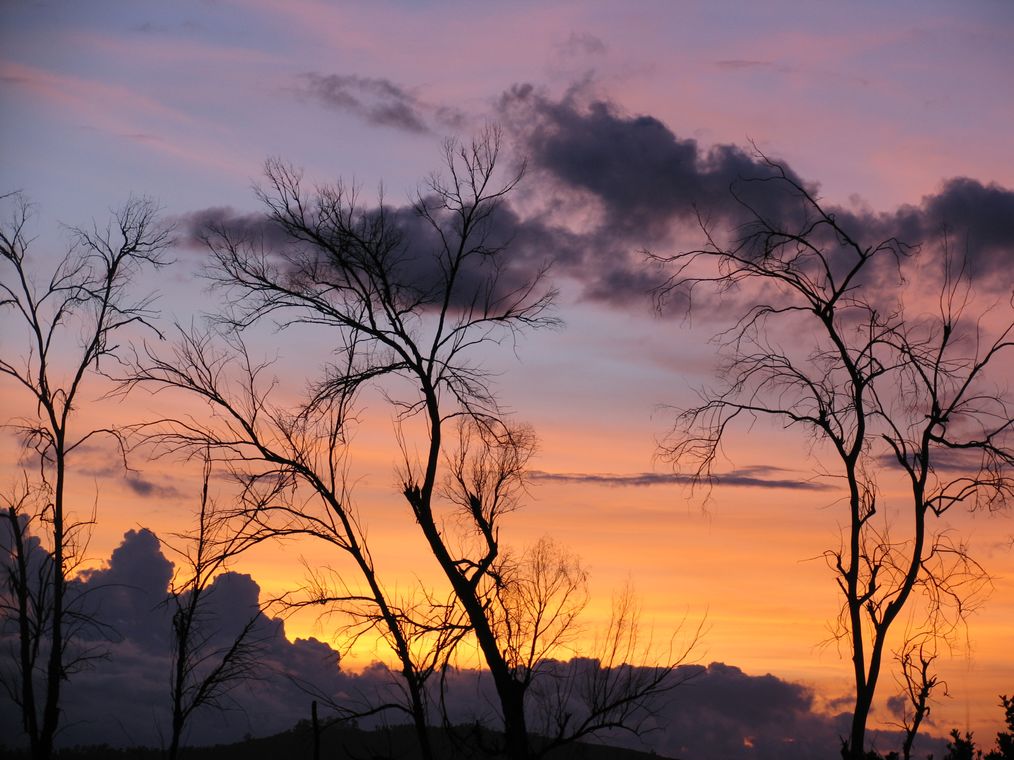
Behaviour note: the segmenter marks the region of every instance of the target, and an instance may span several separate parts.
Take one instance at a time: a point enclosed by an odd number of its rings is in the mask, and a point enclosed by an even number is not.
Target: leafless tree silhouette
[[[142,269],[162,266],[171,235],[169,228],[159,224],[156,204],[144,198],[130,200],[106,225],[72,229],[74,244],[46,277],[30,248],[31,207],[20,194],[3,196],[14,210],[0,228],[0,307],[14,337],[18,324],[23,342],[19,347],[6,347],[0,356],[0,371],[24,397],[26,414],[6,422],[22,437],[26,453],[37,460],[37,476],[21,496],[10,494],[4,496],[14,535],[24,537],[29,522],[51,557],[51,568],[35,579],[42,584],[33,595],[16,594],[20,635],[31,638],[21,646],[18,661],[18,700],[34,758],[49,758],[59,721],[61,685],[73,670],[70,647],[77,625],[66,596],[67,583],[81,559],[94,513],[85,518],[68,504],[69,455],[92,438],[105,434],[120,440],[118,431],[108,428],[83,429],[77,423],[82,390],[90,373],[101,372],[117,359],[118,339],[128,328],[151,327],[151,299],[130,300],[130,284]]]
[[[228,463],[243,485],[241,517],[249,543],[304,534],[326,540],[352,558],[363,584],[351,583],[347,574],[314,568],[304,595],[287,600],[296,606],[323,605],[343,613],[351,637],[374,631],[387,638],[401,665],[407,700],[424,752],[428,752],[426,680],[442,669],[465,636],[476,644],[497,691],[508,757],[530,757],[524,700],[534,663],[559,646],[584,582],[579,578],[520,575],[501,548],[500,517],[516,508],[535,437],[502,414],[478,356],[483,349],[556,322],[548,312],[555,292],[544,284],[544,269],[524,274],[511,266],[500,206],[521,179],[523,169],[503,177],[500,132],[491,128],[469,144],[446,143],[444,176],[432,175],[410,209],[362,208],[354,191],[342,184],[306,189],[299,172],[273,159],[266,164],[267,184],[258,194],[286,242],[269,250],[262,240],[243,239],[225,226],[210,230],[206,238],[215,260],[209,276],[226,295],[227,309],[215,320],[216,335],[184,329],[172,355],[152,350],[137,358],[133,383],[183,389],[208,404],[213,414],[162,421],[152,439],[166,451],[198,452],[209,448],[215,458]],[[448,584],[446,591],[426,589],[397,598],[382,584],[348,488],[347,449],[358,393],[368,385],[378,386],[393,409],[402,458],[398,473],[401,495]],[[249,329],[268,320],[284,331],[304,324],[328,330],[330,363],[297,406],[274,406],[266,366],[252,360],[243,337]]]
[[[938,639],[933,633],[924,633],[907,639],[897,654],[900,667],[900,678],[898,679],[903,691],[904,706],[902,710],[902,721],[898,724],[905,734],[902,749],[903,760],[910,760],[914,742],[923,721],[931,712],[929,701],[934,691],[941,690],[947,696],[947,686],[932,669],[938,657],[937,647]]]
[[[675,674],[677,666],[687,660],[697,643],[701,628],[681,642],[678,653],[670,645],[665,661],[654,666],[650,642],[642,642],[636,602],[629,587],[614,600],[611,620],[597,647],[569,664],[561,661],[578,653],[570,645],[583,632],[579,617],[588,603],[587,574],[576,555],[546,536],[517,556],[503,547],[498,530],[498,518],[517,508],[524,493],[527,465],[536,445],[529,428],[496,429],[467,419],[458,423],[458,440],[448,457],[445,497],[457,507],[466,531],[479,547],[456,552],[471,572],[505,664],[521,696],[522,706],[535,720],[529,731],[541,739],[528,745],[529,754],[538,757],[573,742],[613,728],[640,734],[655,700],[682,682]],[[687,632],[675,631],[672,643]]]
[[[162,439],[167,446],[211,446],[235,463],[259,463],[260,471],[245,471],[248,512],[259,515],[264,529],[257,538],[312,532],[351,554],[366,584],[365,592],[326,599],[352,607],[363,604],[378,611],[357,616],[368,625],[380,618],[401,662],[421,738],[426,734],[424,692],[406,629],[422,621],[423,637],[434,634],[429,625],[391,603],[378,578],[356,514],[349,506],[343,468],[348,416],[360,387],[385,378],[409,378],[418,394],[411,398],[391,397],[404,436],[408,421],[422,418],[425,453],[420,463],[405,455],[403,493],[431,549],[452,585],[455,603],[480,642],[504,698],[504,719],[518,756],[524,754],[524,710],[483,609],[475,571],[450,552],[434,509],[443,446],[442,431],[447,420],[464,415],[492,427],[500,415],[483,371],[470,357],[479,346],[516,336],[521,329],[552,324],[547,311],[554,293],[543,286],[541,272],[513,284],[506,275],[505,241],[496,238],[497,207],[520,179],[520,172],[499,183],[500,134],[493,129],[469,145],[446,144],[447,180],[434,175],[415,201],[412,219],[421,222],[427,240],[407,238],[388,207],[360,208],[355,192],[340,184],[305,192],[299,173],[275,160],[267,162],[267,189],[260,194],[272,221],[286,232],[292,244],[271,252],[224,229],[212,230],[207,238],[216,262],[212,275],[229,296],[230,307],[219,324],[243,369],[244,385],[226,388],[228,355],[215,353],[207,337],[189,332],[170,360],[151,355],[139,363],[138,381],[152,381],[194,391],[215,407],[229,431],[223,434],[180,419]],[[284,328],[304,323],[331,327],[336,360],[313,386],[305,403],[293,413],[269,407],[256,383],[261,369],[250,361],[241,337],[245,329],[273,316]],[[310,487],[325,508],[319,516],[305,510],[298,486]],[[457,636],[456,628],[436,625],[436,636]]]
[[[207,609],[209,587],[215,578],[245,547],[246,535],[241,531],[235,531],[227,512],[219,508],[209,491],[212,469],[211,457],[206,453],[202,474],[200,503],[196,530],[191,534],[176,534],[177,543],[161,542],[185,562],[174,575],[166,602],[172,612],[172,667],[170,675],[171,731],[168,757],[172,760],[178,758],[187,722],[195,711],[208,707],[224,709],[223,698],[242,682],[256,677],[260,642],[256,629],[260,613],[259,608],[232,634],[221,630],[222,624],[235,621],[209,621]]]
[[[205,455],[232,473],[240,487],[235,508],[223,509],[221,517],[231,523],[230,552],[232,557],[263,542],[307,537],[327,543],[351,560],[363,586],[348,583],[346,574],[329,579],[324,572],[315,571],[302,595],[286,601],[290,607],[327,605],[351,620],[344,631],[353,638],[377,630],[386,638],[399,662],[407,695],[406,705],[371,706],[358,712],[394,707],[406,710],[413,717],[424,757],[431,757],[425,688],[426,670],[416,659],[412,638],[412,616],[399,606],[380,578],[366,539],[366,530],[346,488],[346,437],[354,389],[344,387],[339,395],[306,401],[294,409],[274,405],[271,390],[274,383],[263,376],[269,365],[254,363],[240,334],[228,332],[219,343],[208,333],[181,330],[169,357],[150,350],[136,359],[130,383],[182,390],[203,401],[203,409],[190,416],[163,420],[140,427],[142,439],[164,454]]]
[[[916,594],[927,607],[927,626],[937,631],[962,618],[987,579],[960,539],[947,531],[933,531],[933,519],[959,505],[995,509],[1009,503],[1012,493],[1012,418],[1009,393],[995,373],[1012,348],[1012,325],[1005,311],[970,313],[974,305],[968,278],[945,251],[940,257],[943,273],[935,315],[907,314],[899,284],[919,251],[892,237],[868,244],[824,208],[812,192],[771,161],[769,176],[747,182],[749,187],[793,200],[794,213],[777,216],[762,210],[733,188],[749,219],[729,245],[719,242],[702,220],[707,242],[702,248],[652,259],[669,268],[669,280],[659,292],[660,304],[677,295],[691,303],[699,288],[706,287],[733,300],[742,316],[718,338],[728,360],[725,385],[705,393],[704,404],[681,411],[662,453],[678,466],[689,467],[699,480],[708,481],[723,441],[738,423],[767,416],[805,432],[831,453],[836,465],[829,475],[839,479],[846,494],[842,545],[825,553],[843,597],[839,634],[853,662],[856,702],[845,757],[862,757],[867,723],[892,625]],[[881,491],[891,477],[908,483],[909,506],[889,509]]]

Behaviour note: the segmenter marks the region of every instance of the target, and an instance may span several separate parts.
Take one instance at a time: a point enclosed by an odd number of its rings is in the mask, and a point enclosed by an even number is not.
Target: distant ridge
[[[419,760],[414,727],[406,725],[368,730],[333,725],[322,727],[320,738],[320,760],[343,760],[350,758],[377,760]],[[312,729],[307,721],[302,721],[290,730],[268,737],[247,739],[232,744],[185,748],[181,752],[181,760],[313,760],[313,742]],[[490,760],[503,757],[483,749],[498,742],[499,733],[468,725],[455,727],[453,736],[443,728],[432,728],[433,745],[436,756],[453,760]],[[599,744],[578,742],[557,749],[545,755],[546,760],[680,760],[652,753]],[[164,760],[165,750],[145,747],[119,748],[99,745],[59,749],[54,756],[60,760]],[[28,751],[11,751],[0,748],[0,758],[19,760],[30,757]],[[537,747],[541,739],[533,736],[532,743]]]

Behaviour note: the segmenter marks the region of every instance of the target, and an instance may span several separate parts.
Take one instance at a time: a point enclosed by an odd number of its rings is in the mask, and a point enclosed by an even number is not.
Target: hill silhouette
[[[416,760],[419,756],[414,728],[408,725],[364,730],[351,726],[333,725],[321,728],[319,760]],[[291,729],[268,737],[246,739],[235,743],[185,748],[181,753],[182,760],[314,760],[313,731],[308,721],[302,721]],[[451,730],[434,728],[432,734],[434,748],[438,757],[466,760],[484,760],[502,757],[491,748],[502,744],[502,738],[498,733],[471,726],[458,726]],[[646,752],[599,744],[577,742],[548,752],[545,756],[548,760],[680,760]],[[146,747],[117,748],[106,745],[63,748],[55,754],[61,760],[162,760],[166,754],[162,749]],[[30,757],[27,751],[4,752],[0,749],[0,757],[18,760]],[[540,739],[533,737],[533,746],[538,747]]]

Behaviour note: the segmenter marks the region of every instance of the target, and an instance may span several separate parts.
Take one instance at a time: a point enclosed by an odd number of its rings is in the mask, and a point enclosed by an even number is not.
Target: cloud
[[[170,220],[180,233],[179,243],[197,249],[206,249],[206,239],[211,235],[226,234],[231,239],[246,241],[258,245],[262,245],[270,249],[286,245],[291,240],[283,229],[263,213],[242,213],[229,206],[215,206],[178,215]]]
[[[865,227],[873,234],[885,237],[896,236],[905,242],[925,244],[932,253],[940,253],[946,239],[950,254],[965,265],[967,274],[979,287],[1002,293],[1011,291],[1010,265],[1014,252],[1014,191],[994,183],[984,184],[968,177],[956,177],[943,182],[939,192],[924,196],[919,204],[904,206],[892,212],[844,214],[844,218],[858,229]]]
[[[607,231],[641,247],[667,239],[675,223],[696,225],[698,213],[736,219],[742,215],[742,206],[730,197],[729,188],[747,178],[770,178],[775,172],[764,160],[735,145],[721,144],[705,149],[695,139],[678,137],[665,123],[650,115],[626,115],[612,102],[591,97],[583,86],[573,88],[559,100],[551,99],[527,85],[516,86],[502,96],[499,109],[524,142],[532,162],[542,176],[565,189],[585,192],[601,204],[602,215],[597,232]],[[764,191],[747,197],[765,213],[790,217],[789,198]],[[807,184],[789,169],[789,176],[801,184]]]
[[[589,33],[578,33],[572,31],[567,40],[557,46],[558,53],[567,57],[600,56],[607,54],[608,47],[602,39]]]
[[[529,158],[533,185],[554,204],[582,208],[585,219],[570,243],[568,254],[557,270],[581,283],[585,298],[614,305],[647,304],[652,291],[665,282],[665,272],[647,262],[643,251],[671,248],[679,233],[698,232],[701,220],[733,229],[748,219],[745,202],[764,214],[782,219],[799,218],[798,200],[788,193],[741,183],[748,178],[771,178],[776,172],[766,161],[744,148],[727,144],[704,148],[695,139],[678,137],[664,122],[650,115],[628,115],[610,101],[592,96],[586,84],[573,86],[563,97],[554,100],[530,85],[516,85],[500,97],[498,112]],[[814,188],[788,168],[787,175],[803,186]],[[739,189],[739,200],[729,192],[734,185]],[[545,229],[548,216],[539,220]],[[554,229],[556,239],[563,237]]]
[[[91,445],[87,443],[75,448],[75,455],[85,455],[86,460],[77,466],[77,472],[94,478],[111,480],[122,479],[123,484],[135,495],[147,498],[175,499],[184,496],[184,492],[168,478],[154,478],[138,470],[126,469],[121,454],[100,445]]]
[[[373,125],[388,127],[415,134],[433,133],[436,127],[454,130],[461,129],[467,118],[463,112],[453,106],[427,103],[404,87],[388,79],[338,74],[323,74],[316,72],[309,72],[298,76],[297,94],[332,109],[352,114]]]
[[[651,268],[641,251],[679,250],[681,234],[699,239],[702,221],[721,239],[736,240],[756,214],[782,228],[803,230],[810,221],[797,193],[783,183],[771,182],[777,171],[753,148],[727,144],[705,147],[692,138],[682,138],[662,121],[648,114],[628,114],[611,101],[596,96],[588,83],[576,84],[560,98],[552,98],[528,84],[516,85],[501,96],[497,111],[529,157],[535,185],[558,206],[569,202],[586,210],[587,220],[568,246],[577,253],[563,263],[564,273],[582,283],[587,298],[619,305],[641,300],[664,281],[664,271]],[[1003,277],[1014,247],[1014,190],[968,178],[953,178],[915,204],[888,211],[856,210],[825,203],[825,208],[864,245],[873,245],[892,237],[911,245],[922,245],[927,256],[941,256],[941,232],[949,229],[951,252],[965,253],[968,274],[984,289],[1010,289],[1009,278]],[[819,198],[820,186],[801,177],[788,163],[780,162],[788,178]],[[754,67],[764,61],[723,61],[727,68]],[[837,241],[830,237],[822,241],[833,255]],[[882,281],[885,273],[877,271],[872,279]]]
[[[390,127],[414,133],[425,133],[430,131],[422,114],[418,99],[400,86],[384,78],[372,78],[349,75],[306,73],[301,78],[304,84],[300,91],[327,107],[355,114],[371,124]]]
[[[707,665],[680,665],[670,676],[672,689],[653,706],[652,714],[642,713],[647,731],[638,736],[616,730],[597,738],[613,745],[654,752],[667,757],[768,760],[799,760],[836,755],[841,737],[848,734],[848,714],[830,715],[816,710],[814,692],[807,686],[769,674],[751,675],[732,665],[714,661]],[[493,720],[496,698],[489,675],[477,671],[456,669],[446,673],[446,701],[453,724],[466,725]],[[579,657],[566,662],[548,662],[541,676],[536,676],[530,694],[528,724],[532,731],[551,732],[556,711],[554,701],[558,686],[573,678],[602,672],[597,661]],[[901,748],[899,732],[869,731],[870,741],[884,750]],[[915,750],[921,758],[931,751],[942,757],[945,750],[944,740],[920,734]],[[565,708],[574,720],[581,720],[583,707],[579,689],[569,692],[570,700]],[[623,666],[634,679],[642,668]]]
[[[458,268],[450,303],[455,306],[472,307],[477,296],[495,300],[523,289],[544,269],[555,251],[563,261],[573,255],[571,246],[577,245],[576,238],[565,230],[545,227],[536,219],[522,221],[507,203],[495,207],[470,242],[475,246],[480,238],[486,251],[506,246],[509,251],[503,261],[484,255],[472,255]],[[386,260],[387,275],[397,291],[413,301],[418,299],[424,307],[442,303],[446,276],[446,258],[440,237],[429,222],[410,205],[384,207],[385,222],[399,242]],[[205,247],[205,240],[225,235],[232,241],[244,241],[275,254],[279,267],[288,267],[286,257],[321,256],[326,263],[326,253],[298,249],[285,231],[263,213],[244,214],[227,207],[211,207],[179,216],[174,220],[184,243],[195,248]],[[360,209],[363,219],[375,219],[382,212],[377,208]],[[436,217],[440,216],[439,205],[434,199],[428,199]],[[454,220],[448,218],[443,229],[453,229]],[[545,245],[554,244],[554,251],[547,251]]]
[[[145,529],[129,531],[104,568],[87,571],[69,584],[68,596],[78,608],[97,618],[102,625],[82,631],[85,646],[106,653],[88,669],[72,673],[64,692],[60,739],[61,745],[109,743],[120,746],[138,744],[159,747],[168,735],[168,704],[173,605],[164,604],[173,566],[162,553],[157,536]],[[240,682],[228,695],[225,712],[209,709],[195,712],[188,740],[200,744],[235,741],[246,733],[265,735],[287,729],[307,713],[310,698],[295,683],[313,684],[321,692],[336,695],[352,691],[353,678],[338,669],[338,655],[327,645],[312,639],[288,642],[282,621],[265,616],[258,608],[259,587],[249,575],[227,572],[217,577],[207,589],[202,624],[208,635],[207,646],[220,652],[251,617],[255,618],[254,636],[259,643],[257,680]],[[23,738],[16,710],[5,691],[0,691],[0,734],[9,741]],[[0,628],[0,646],[5,653],[17,641],[14,630]],[[0,560],[10,559],[5,550]]]
[[[65,687],[60,745],[107,743],[114,746],[160,746],[166,739],[172,608],[161,603],[173,570],[152,531],[129,531],[104,568],[84,573],[71,584],[70,594],[102,599],[95,612],[118,631],[103,642],[107,655],[90,669],[72,674]],[[828,715],[817,710],[811,688],[770,674],[751,675],[734,666],[715,661],[708,665],[681,665],[671,674],[673,689],[643,717],[651,730],[640,737],[617,731],[602,737],[608,742],[675,757],[748,758],[755,760],[792,760],[833,755],[848,724],[848,714]],[[227,572],[217,577],[208,590],[204,621],[211,647],[228,646],[238,627],[255,615],[260,652],[258,680],[241,682],[228,696],[227,711],[205,710],[194,713],[188,742],[195,744],[229,743],[249,734],[262,737],[287,729],[306,716],[311,698],[352,709],[399,698],[399,675],[379,662],[355,674],[340,670],[336,651],[317,639],[287,641],[282,620],[268,618],[258,608],[259,586],[249,575]],[[598,661],[580,656],[565,662],[550,660],[533,684],[529,723],[533,730],[549,730],[553,712],[549,707],[554,694],[568,694],[567,709],[579,720],[584,708],[580,689],[558,691],[555,687],[569,679],[602,674]],[[497,699],[487,671],[452,668],[445,673],[445,699],[452,722],[465,726],[478,719],[496,725]],[[0,691],[0,734],[10,741],[21,736],[17,713],[6,692]],[[897,732],[871,732],[880,749],[897,748],[901,742]],[[923,736],[917,748],[920,757],[931,751],[943,754],[943,741]],[[394,713],[360,721],[360,727],[368,728],[403,719]],[[0,646],[13,645],[12,630],[0,630]],[[622,665],[635,678],[641,667]],[[0,546],[10,538],[0,529]],[[438,684],[431,684],[436,705]]]
[[[623,308],[649,305],[652,292],[666,282],[667,270],[646,260],[643,251],[669,252],[684,248],[688,239],[700,240],[702,221],[714,229],[718,238],[736,239],[757,214],[789,229],[802,229],[810,222],[798,195],[783,183],[769,181],[777,171],[752,148],[726,144],[703,146],[695,139],[681,137],[662,121],[650,115],[627,114],[609,100],[595,97],[585,83],[554,99],[530,85],[516,85],[500,97],[495,111],[528,161],[529,173],[514,199],[509,198],[489,217],[486,230],[493,245],[509,244],[501,285],[505,292],[528,281],[549,263],[555,276],[577,283],[584,299]],[[893,237],[913,245],[922,243],[926,256],[940,256],[941,231],[949,229],[951,250],[966,253],[968,274],[984,289],[1009,290],[1009,278],[1003,277],[1014,245],[1014,191],[968,178],[955,178],[916,204],[885,211],[825,206],[865,246]],[[374,101],[387,103],[389,118],[410,131],[424,125],[424,104],[403,88],[386,80],[307,74],[317,96],[366,118],[388,119],[370,110]],[[400,277],[426,290],[439,278],[439,260],[432,255],[437,243],[432,230],[406,205],[385,209],[389,220],[401,233]],[[244,214],[225,206],[185,214],[180,225],[193,245],[211,225],[276,249],[290,244],[282,230],[261,214]],[[480,264],[463,273],[455,303],[466,303],[487,274]],[[868,278],[873,283],[897,282],[886,259]],[[820,188],[783,163],[787,177],[817,196]],[[833,254],[836,239],[824,240]]]
[[[771,61],[763,60],[733,59],[720,60],[715,62],[715,66],[720,69],[736,71],[749,69],[766,68],[773,65]]]
[[[126,475],[124,482],[130,491],[136,495],[143,497],[176,498],[183,496],[183,491],[174,485],[170,484],[160,484],[150,479],[148,479],[136,472],[131,472]]]
[[[531,471],[528,476],[534,481],[569,483],[577,483],[615,487],[641,487],[663,485],[690,485],[694,481],[690,476],[674,473],[645,473],[623,474],[588,473],[552,473],[541,471]],[[768,478],[756,476],[756,467],[747,470],[714,475],[713,482],[721,485],[759,488],[815,491],[832,489],[830,485],[814,481],[783,478]]]

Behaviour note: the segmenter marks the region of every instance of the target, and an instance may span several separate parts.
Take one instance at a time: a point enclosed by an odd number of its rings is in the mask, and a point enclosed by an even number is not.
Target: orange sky
[[[834,491],[806,491],[718,485],[706,499],[678,485],[625,486],[535,480],[523,509],[507,518],[503,532],[508,545],[521,549],[548,534],[578,554],[591,574],[592,599],[584,618],[586,647],[607,622],[611,595],[630,582],[640,599],[642,624],[661,652],[680,623],[688,633],[704,620],[704,635],[693,657],[699,662],[724,661],[755,674],[767,673],[813,685],[822,701],[849,694],[848,654],[827,643],[838,600],[820,552],[834,544],[841,518]],[[1014,605],[1014,557],[1009,549],[1014,522],[1009,515],[956,515],[946,521],[969,538],[972,551],[994,577],[994,592],[969,621],[967,637],[941,658],[940,671],[952,695],[933,707],[937,730],[966,725],[983,737],[996,730],[996,695],[1005,692],[1014,675],[1007,642]],[[356,502],[367,526],[378,567],[388,584],[409,590],[417,580],[439,588],[439,570],[427,554],[395,486],[389,424],[382,405],[370,403],[351,453]],[[177,495],[140,497],[126,488],[107,446],[81,457],[83,469],[95,474],[74,476],[72,484],[77,503],[89,508],[100,492],[99,523],[89,547],[89,565],[99,565],[118,544],[126,528],[145,526],[164,536],[187,527],[197,500],[196,471],[186,476],[177,462],[131,459],[141,478],[159,489],[178,489]],[[629,474],[666,471],[666,465],[653,462],[653,435],[663,431],[657,418],[634,425],[563,424],[541,431],[541,448],[532,468],[549,473]],[[262,587],[262,599],[280,595],[305,580],[304,564],[342,568],[344,560],[331,547],[291,542],[281,547],[260,547],[232,568],[252,574]],[[800,443],[780,430],[760,428],[726,452],[739,466],[762,463],[785,468],[784,479],[807,478],[812,466]],[[123,402],[82,407],[81,422],[91,424],[111,413],[135,420],[164,410],[168,399],[136,395]],[[288,635],[332,640],[333,622],[306,614],[287,621]],[[346,662],[351,667],[390,657],[380,644],[363,641]],[[885,699],[897,690],[886,671],[880,695]],[[882,708],[874,717],[890,720]]]
[[[618,122],[649,116],[702,147],[756,143],[820,186],[827,202],[886,213],[935,193],[949,176],[1014,187],[1009,131],[1014,105],[1009,97],[1014,18],[1002,3],[859,5],[853,10],[818,4],[648,3],[523,3],[479,8],[452,3],[268,3],[122,3],[106,0],[51,9],[11,3],[0,11],[0,192],[20,187],[39,203],[39,250],[58,251],[67,241],[57,222],[77,224],[117,207],[132,193],[154,195],[177,222],[208,208],[258,209],[251,189],[266,157],[277,155],[306,167],[311,179],[356,178],[369,199],[382,179],[392,203],[399,204],[439,162],[440,139],[455,129],[464,135],[497,116],[502,93],[526,81],[549,103],[561,106],[572,93],[607,103]],[[610,485],[575,479],[535,479],[524,508],[505,522],[505,542],[521,548],[548,534],[578,553],[591,572],[588,636],[606,620],[611,593],[631,581],[641,600],[643,622],[661,643],[679,621],[706,621],[698,657],[811,683],[826,702],[850,692],[849,666],[834,646],[821,646],[837,607],[834,582],[820,555],[837,541],[840,513],[833,491],[718,485],[706,500],[678,485]],[[648,299],[612,303],[589,296],[579,270],[559,267],[561,329],[522,337],[516,349],[487,354],[501,400],[518,418],[533,423],[541,443],[533,468],[552,475],[626,476],[670,471],[655,451],[672,418],[663,405],[686,403],[715,376],[714,322],[656,316]],[[999,727],[998,695],[1014,688],[1009,642],[1014,620],[1013,516],[951,513],[943,523],[964,536],[995,582],[991,598],[970,618],[967,635],[940,664],[951,694],[934,708],[935,732],[966,724],[984,738]],[[198,495],[194,474],[169,461],[131,460],[140,473],[132,491],[107,446],[83,453],[70,483],[75,500],[86,509],[101,495],[88,562],[101,564],[129,528],[145,526],[162,535],[181,528]],[[397,459],[389,410],[375,393],[368,396],[352,454],[355,495],[388,583],[439,582],[394,484]],[[726,470],[774,467],[765,477],[805,480],[816,467],[805,440],[760,424],[729,442]],[[188,322],[216,305],[195,276],[204,256],[198,248],[180,245],[175,267],[140,286],[160,289],[164,322]],[[608,203],[584,188],[559,189],[534,167],[517,207],[569,225],[591,227]],[[313,565],[335,561],[316,546],[261,547],[234,568],[254,575],[266,597],[282,593],[304,577],[299,558]],[[99,399],[104,388],[93,382],[79,411],[80,426],[147,419],[177,408],[172,396]],[[257,343],[264,356],[279,353],[279,394],[293,398],[322,357],[319,333]],[[415,130],[382,122],[370,108],[368,83],[388,82],[426,128]],[[320,102],[304,87],[307,72],[358,78],[359,109]],[[0,417],[29,413],[32,405],[12,384],[0,380]],[[10,436],[1,435],[0,484],[18,476],[19,456]],[[288,621],[289,635],[328,637],[328,631],[306,617]],[[19,350],[17,327],[0,322],[0,351]],[[631,255],[645,244],[630,239],[619,255]],[[881,696],[895,693],[891,676],[884,674]]]

